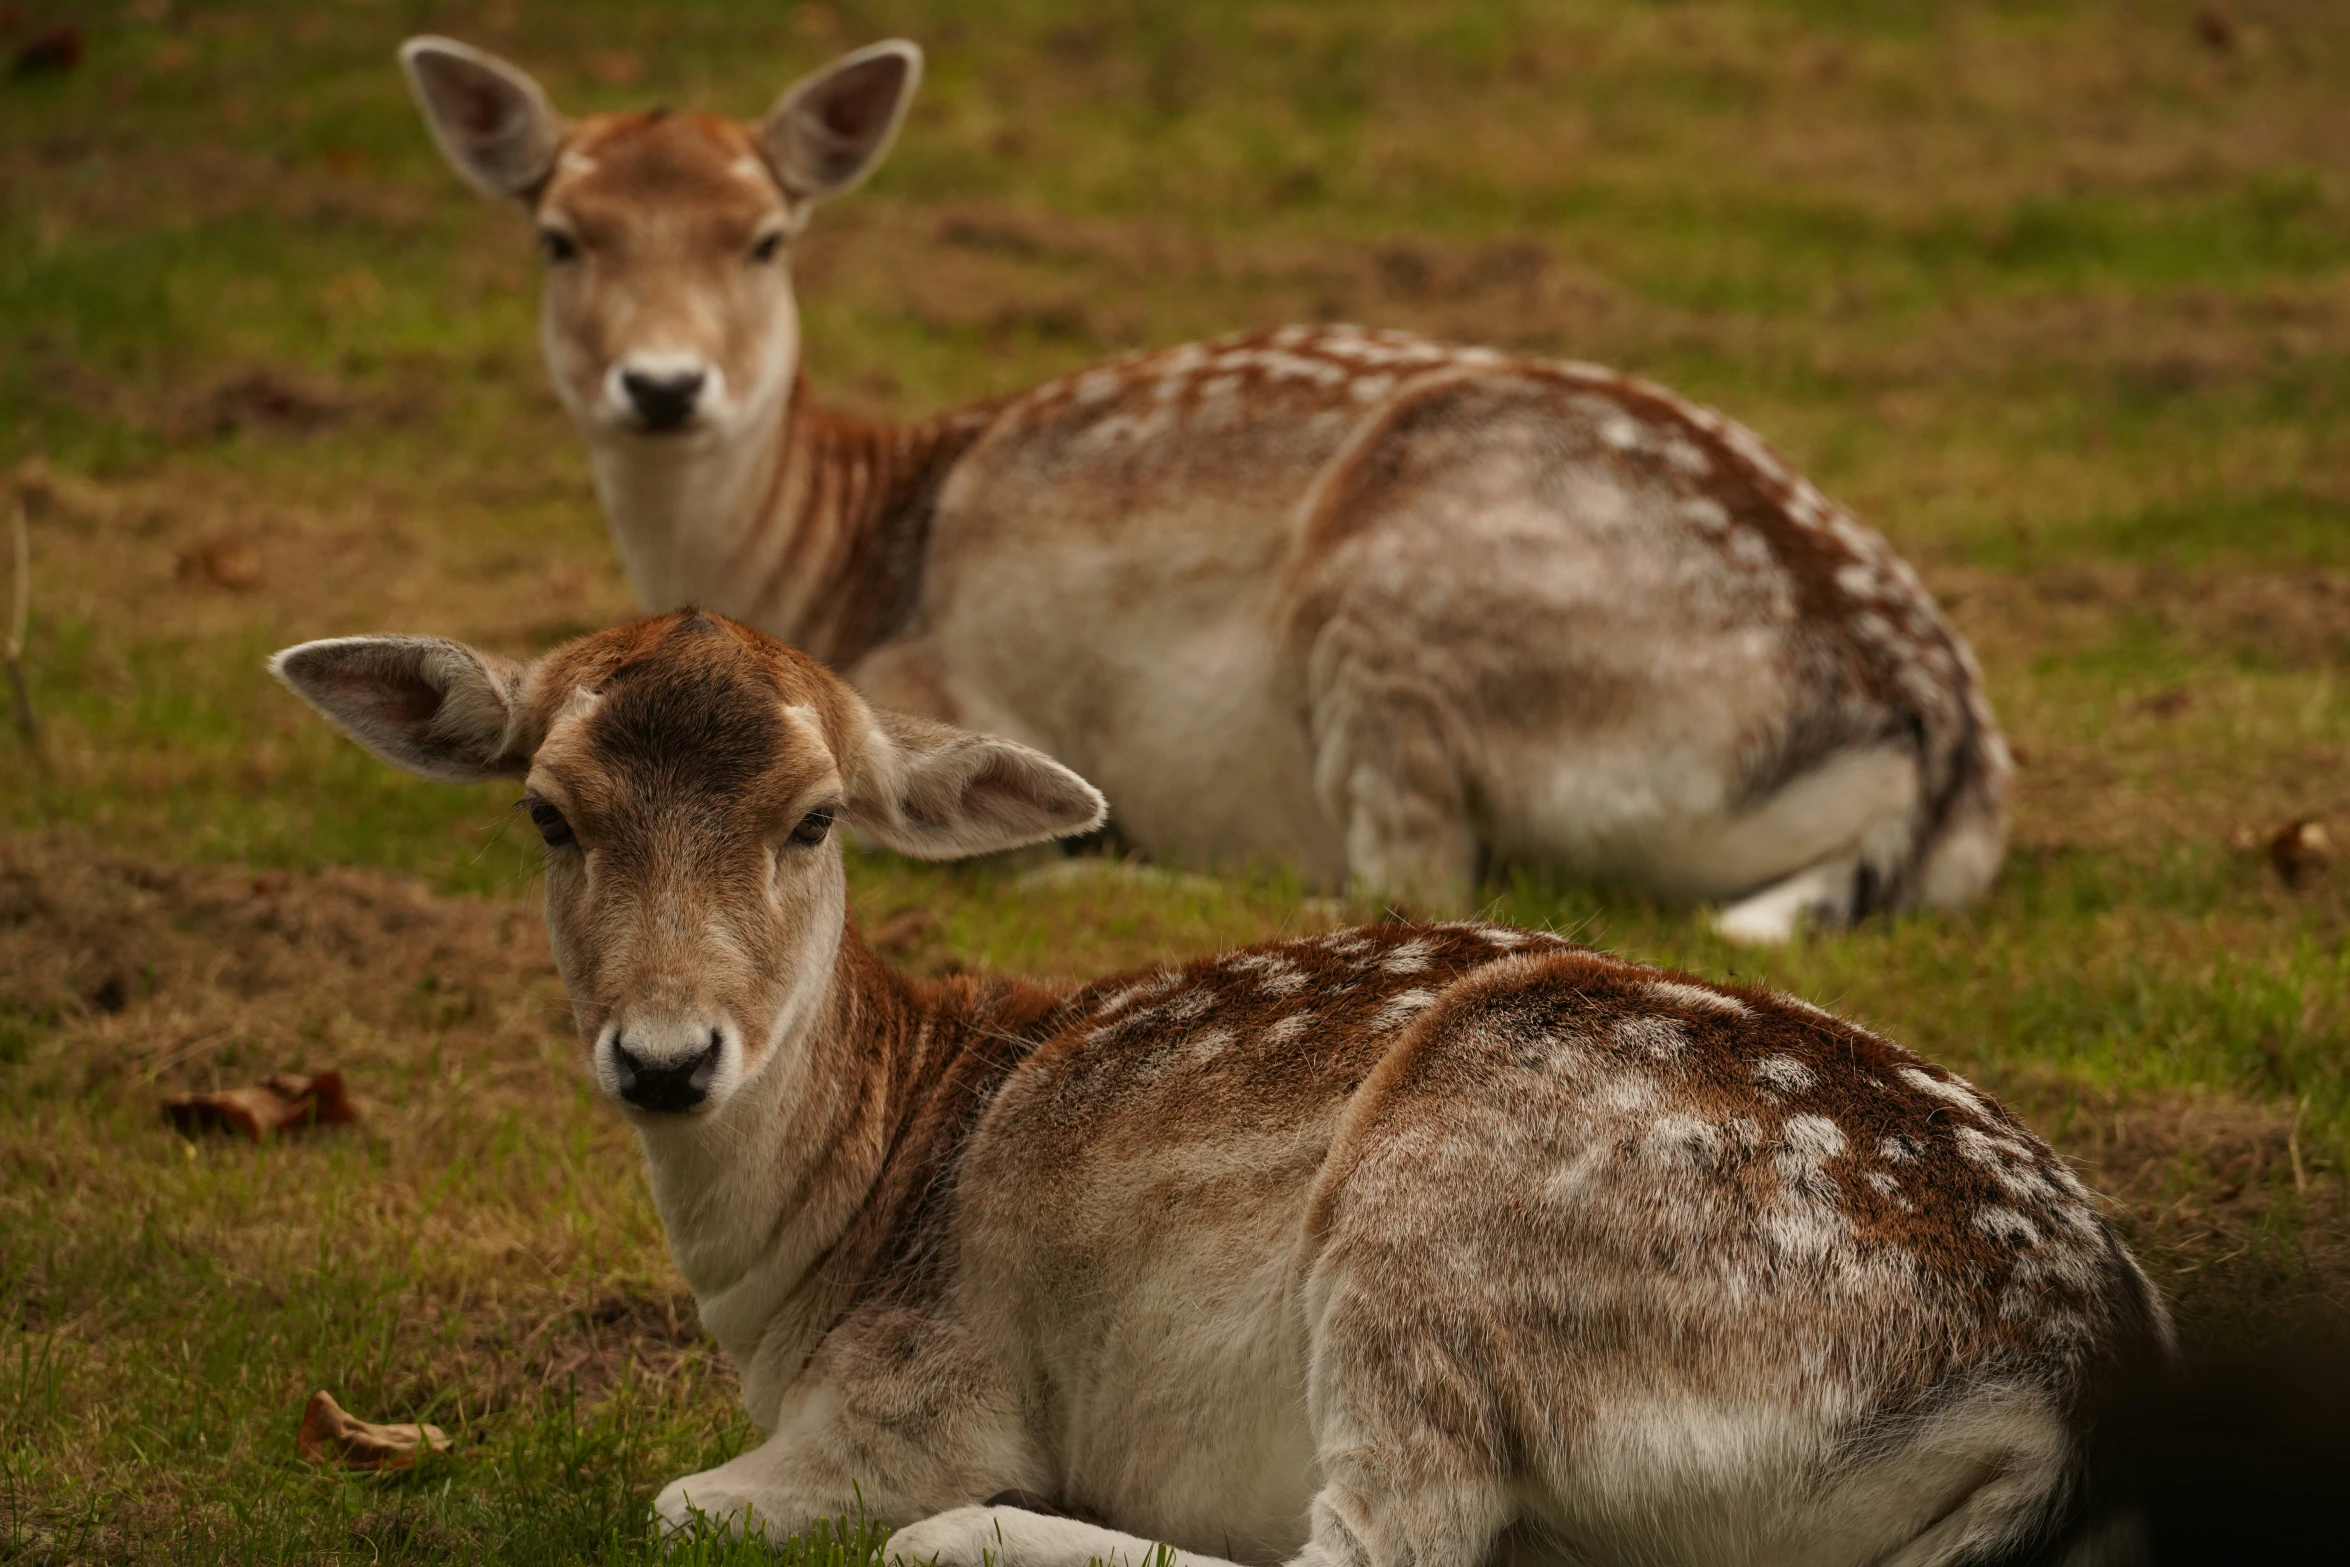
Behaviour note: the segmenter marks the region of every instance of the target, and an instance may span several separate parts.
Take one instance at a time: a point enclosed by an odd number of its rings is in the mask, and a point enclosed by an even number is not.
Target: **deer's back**
[[[1147,1387],[1182,1409],[1218,1375],[1299,1395],[1316,1340],[1395,1349],[1440,1342],[1488,1404],[1479,1416],[1535,1442],[1590,1415],[1681,1395],[1712,1408],[1788,1408],[1839,1441],[2004,1377],[2051,1410],[2069,1408],[2092,1364],[2161,1319],[2150,1291],[2065,1163],[1986,1095],[1886,1040],[1784,996],[1700,984],[1522,931],[1465,925],[1376,927],[1243,952],[1088,988],[1067,1002],[1063,1025],[1015,1070],[979,1124],[958,1176],[962,1257],[1005,1332],[1028,1343],[1040,1377],[1083,1407],[1088,1389],[1114,1384],[1125,1417]]]
[[[941,489],[921,617],[967,721],[1037,742],[1105,787],[1128,834],[1157,855],[1208,865],[1300,851],[1319,880],[1345,868],[1311,793],[1306,714],[1355,671],[1429,695],[1473,741],[1469,789],[1489,803],[1496,842],[1539,854],[1563,833],[1595,864],[1614,825],[1552,802],[1562,755],[1581,756],[1613,782],[1601,804],[1630,813],[1623,831],[1733,814],[1843,752],[1888,743],[1917,749],[1925,810],[1998,760],[1976,756],[1993,731],[1969,657],[1914,576],[1892,552],[1734,423],[1638,381],[1586,366],[1520,360],[1389,333],[1294,328],[1141,355],[1058,381],[1005,404]]]

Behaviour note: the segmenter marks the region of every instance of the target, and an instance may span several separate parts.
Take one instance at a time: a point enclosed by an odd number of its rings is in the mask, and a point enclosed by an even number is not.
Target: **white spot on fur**
[[[1838,568],[1834,576],[1838,587],[1851,598],[1872,599],[1879,596],[1881,588],[1877,575],[1867,564],[1851,563]]]
[[[1507,950],[1521,946],[1531,939],[1530,933],[1503,927],[1492,927],[1481,931],[1483,938],[1489,943]]]
[[[1870,1187],[1881,1195],[1891,1198],[1899,1196],[1901,1192],[1900,1184],[1896,1178],[1886,1172],[1872,1170],[1864,1173],[1863,1179]]]
[[[1684,1113],[1663,1116],[1652,1125],[1643,1141],[1644,1153],[1652,1160],[1669,1166],[1703,1171],[1712,1169],[1721,1160],[1724,1139],[1719,1129],[1699,1118]]]
[[[1941,1099],[1982,1120],[1989,1121],[1991,1117],[1988,1109],[1963,1081],[1938,1079],[1920,1068],[1904,1067],[1896,1074],[1913,1089]]]
[[[1693,1009],[1712,1011],[1738,1017],[1752,1016],[1752,1009],[1736,998],[1705,987],[1678,981],[1662,980],[1651,982],[1647,987],[1648,994],[1661,1001]]]
[[[1815,1078],[1811,1070],[1793,1057],[1781,1053],[1755,1060],[1751,1069],[1755,1078],[1764,1087],[1783,1093],[1802,1093],[1814,1086]]]
[[[1729,512],[1718,502],[1706,496],[1691,496],[1680,501],[1676,509],[1683,520],[1709,533],[1718,533],[1727,528],[1730,522]]]
[[[1235,1036],[1231,1030],[1220,1026],[1203,1031],[1192,1037],[1185,1048],[1184,1054],[1193,1061],[1203,1062],[1231,1047],[1235,1042]]]
[[[1262,1037],[1269,1044],[1280,1045],[1301,1037],[1313,1023],[1316,1014],[1308,1010],[1291,1014],[1278,1020],[1266,1029]]]
[[[1432,966],[1431,946],[1425,938],[1416,938],[1391,951],[1378,965],[1385,972],[1396,975],[1406,975],[1423,971]]]
[[[1782,1129],[1782,1137],[1789,1150],[1810,1163],[1816,1164],[1842,1154],[1847,1146],[1844,1134],[1836,1123],[1823,1116],[1805,1114],[1788,1118]]]
[[[1273,953],[1252,953],[1229,960],[1228,966],[1233,969],[1257,974],[1259,989],[1274,995],[1290,995],[1309,983],[1309,974],[1289,958]]]
[[[1994,1205],[1979,1210],[1974,1219],[1974,1226],[1997,1242],[2019,1247],[2029,1247],[2037,1244],[2040,1238],[2038,1229],[2025,1215],[2011,1208]]]
[[[1687,1048],[1690,1041],[1687,1031],[1678,1021],[1664,1017],[1640,1016],[1620,1019],[1611,1026],[1611,1033],[1618,1045],[1660,1061],[1674,1058]]]
[[[1373,1033],[1389,1032],[1406,1024],[1435,1002],[1437,997],[1435,992],[1414,988],[1394,995],[1369,1021],[1367,1027]]]
[[[1102,1018],[1111,1017],[1137,999],[1151,992],[1154,987],[1153,982],[1147,981],[1124,987],[1105,998],[1096,1006],[1095,1016]]]
[[[1658,449],[1669,466],[1689,477],[1700,477],[1710,472],[1711,462],[1699,447],[1677,434],[1659,443]]]
[[[1213,1007],[1216,998],[1205,990],[1194,990],[1166,1004],[1161,1010],[1170,1022],[1187,1022],[1203,1016]]]
[[[1977,1164],[1988,1168],[2003,1188],[2011,1194],[2038,1203],[2053,1203],[2057,1196],[2056,1188],[2037,1172],[2030,1148],[2012,1139],[1988,1136],[1972,1126],[1959,1126],[1954,1131],[1954,1138],[1962,1155]]]

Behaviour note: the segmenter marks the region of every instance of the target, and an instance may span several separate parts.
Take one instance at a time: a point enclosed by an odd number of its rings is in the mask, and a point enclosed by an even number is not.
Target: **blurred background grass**
[[[2350,408],[2350,10],[2316,0],[2224,4],[1799,0],[1004,4],[134,3],[0,6],[0,50],[71,22],[85,47],[73,69],[0,78],[0,449],[32,529],[30,673],[47,762],[0,761],[0,1554],[42,1559],[636,1559],[650,1489],[749,1436],[662,1252],[630,1143],[582,1089],[527,907],[536,861],[504,789],[448,790],[395,777],[305,717],[259,671],[267,651],[301,637],[371,629],[448,633],[521,654],[631,612],[575,444],[538,367],[529,233],[441,168],[391,62],[400,37],[441,30],[511,55],[575,111],[659,102],[750,114],[836,51],[899,33],[930,51],[922,98],[883,173],[818,218],[796,264],[821,395],[867,414],[913,416],[1139,346],[1288,320],[1345,319],[1618,364],[1733,412],[1897,542],[1974,641],[2023,758],[2011,870],[1986,908],[1758,956],[1719,947],[1690,916],[1533,874],[1490,888],[1500,913],[1706,974],[1768,979],[1866,1020],[2009,1094],[2098,1179],[2199,1339],[2238,1339],[2350,1301],[2342,1174],[2350,1115],[2350,893],[2338,868],[2284,880],[2258,846],[2295,819],[2350,828]],[[877,857],[854,865],[859,912],[911,966],[1095,973],[1335,918],[1285,884],[918,867]],[[259,1151],[181,1143],[152,1119],[158,1088],[338,1064],[371,1108],[365,1134]],[[462,1458],[392,1481],[308,1472],[291,1459],[291,1428],[312,1384],[368,1416],[449,1421]]]

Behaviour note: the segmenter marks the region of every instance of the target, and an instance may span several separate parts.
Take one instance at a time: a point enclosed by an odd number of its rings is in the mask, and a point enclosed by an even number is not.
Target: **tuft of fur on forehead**
[[[590,210],[610,203],[618,220],[638,223],[650,211],[764,211],[787,199],[751,135],[743,126],[720,115],[653,110],[596,117],[579,124],[565,140],[544,199]]]
[[[599,699],[587,721],[586,740],[598,759],[638,789],[725,794],[755,783],[780,757],[792,731],[786,708],[809,712],[835,758],[851,754],[860,704],[830,671],[797,650],[738,622],[689,608],[601,631],[548,655],[532,691],[545,728],[578,693],[593,692]]]

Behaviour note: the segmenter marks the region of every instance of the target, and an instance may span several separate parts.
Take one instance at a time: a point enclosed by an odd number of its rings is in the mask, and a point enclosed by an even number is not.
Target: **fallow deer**
[[[913,982],[875,960],[850,921],[837,823],[922,857],[984,853],[1093,827],[1103,798],[1069,770],[1021,745],[875,709],[818,661],[726,619],[681,612],[601,632],[521,666],[436,638],[377,636],[310,642],[277,655],[275,672],[351,737],[390,763],[436,779],[518,778],[546,849],[547,924],[594,1080],[638,1132],[672,1253],[767,1440],[658,1494],[659,1516],[789,1531],[860,1508],[893,1527],[898,1558],[958,1567],[1141,1567],[1152,1541],[1172,1544],[1175,1567],[1290,1561],[1305,1567],[1476,1567],[1491,1560],[1816,1566],[1985,1562],[2045,1541],[2068,1507],[2091,1384],[2168,1342],[2164,1308],[2068,1166],[1981,1090],[1873,1034],[1789,997],[1638,966],[1542,933],[1475,923],[1372,926],[1077,984],[974,975]],[[1106,1524],[988,1501],[1016,1490]]]
[[[542,339],[557,391],[581,430],[628,576],[649,610],[694,603],[757,625],[833,664],[877,703],[1022,739],[1100,783],[1124,839],[1155,858],[1202,867],[1286,859],[1315,884],[1346,883],[1429,907],[1459,905],[1487,859],[1548,862],[1686,900],[1731,900],[1722,929],[1762,941],[1884,910],[1964,905],[1989,885],[2003,853],[2007,756],[1967,649],[1903,561],[1736,424],[1652,385],[1588,365],[1536,361],[1347,327],[1289,328],[1137,355],[921,424],[856,423],[818,407],[802,375],[789,251],[814,206],[864,177],[889,145],[920,72],[913,44],[876,44],[811,75],[756,123],[656,110],[566,121],[515,67],[445,38],[416,38],[402,55],[431,130],[467,181],[528,211],[547,257]]]

